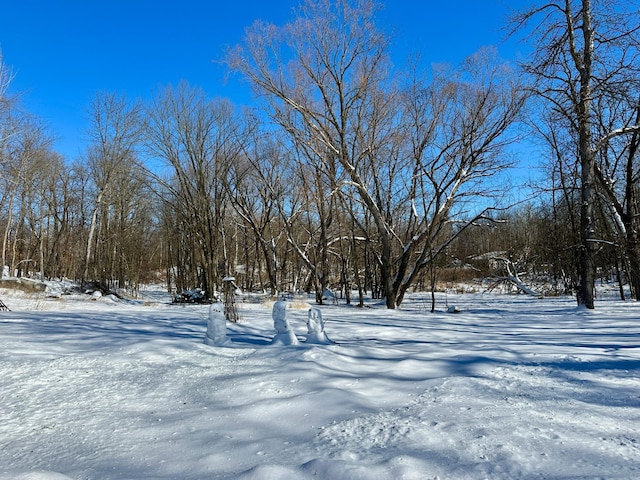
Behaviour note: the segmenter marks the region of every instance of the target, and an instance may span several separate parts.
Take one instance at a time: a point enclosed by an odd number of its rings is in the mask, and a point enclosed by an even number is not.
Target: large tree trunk
[[[567,2],[566,12],[571,44],[571,52],[580,75],[580,84],[579,101],[577,105],[579,148],[581,171],[581,239],[579,266],[580,284],[578,294],[578,303],[590,309],[594,307],[595,270],[594,266],[595,246],[594,204],[595,198],[595,153],[592,147],[591,116],[592,78],[593,44],[593,25],[591,17],[591,0],[583,0],[581,16],[584,47],[581,53],[572,35],[577,32],[573,26],[572,14]]]
[[[579,305],[583,305],[590,309],[594,309],[595,270],[594,266],[595,246],[595,230],[593,214],[594,192],[594,166],[593,155],[588,146],[587,148],[588,152],[583,153],[581,147],[581,154],[582,174],[581,179],[582,183],[581,190],[581,240],[579,260],[579,272],[580,282],[577,300]]]

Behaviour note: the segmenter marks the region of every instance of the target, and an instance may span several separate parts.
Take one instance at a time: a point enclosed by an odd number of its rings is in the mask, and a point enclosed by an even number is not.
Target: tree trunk
[[[594,309],[595,270],[594,266],[595,246],[594,204],[595,200],[595,153],[592,147],[591,116],[592,78],[593,44],[593,25],[591,15],[591,0],[582,0],[582,31],[584,46],[582,53],[578,48],[573,37],[576,31],[573,27],[571,12],[567,6],[567,20],[570,26],[570,37],[573,42],[571,49],[577,68],[580,73],[580,84],[579,101],[577,106],[578,124],[579,150],[581,170],[581,238],[579,265],[579,273],[580,281],[577,302],[589,309]]]
[[[579,273],[580,281],[577,300],[579,305],[582,305],[589,309],[594,309],[595,270],[594,266],[595,244],[595,230],[593,214],[594,192],[594,166],[593,155],[588,146],[584,152],[581,145],[582,182],[581,191],[581,240],[579,262]],[[581,143],[587,143],[581,139]]]
[[[396,297],[397,293],[394,286],[394,282],[392,277],[391,252],[391,248],[390,239],[386,238],[382,238],[382,247],[380,267],[381,279],[383,286],[386,305],[388,309],[396,309]]]
[[[92,253],[92,245],[94,240],[97,223],[98,213],[99,207],[102,200],[103,192],[101,191],[98,195],[96,199],[96,204],[92,213],[91,221],[86,247],[86,252],[84,261],[82,277],[81,278],[81,284],[83,284],[87,279],[89,275],[89,264],[91,259]]]
[[[436,283],[437,277],[436,272],[435,259],[429,264],[429,274],[431,294],[431,313],[435,312],[436,299],[435,298]]]
[[[638,202],[637,176],[635,175],[634,160],[637,152],[640,147],[640,133],[636,130],[632,136],[630,144],[626,167],[626,184],[625,188],[626,206],[626,212],[621,215],[625,223],[626,235],[626,252],[629,268],[629,281],[631,294],[631,298],[640,301],[640,241],[638,235],[638,231],[640,227],[640,220]],[[635,123],[640,125],[640,101],[639,99],[636,114]]]
[[[0,278],[2,278],[6,264],[7,256],[7,249],[8,245],[9,233],[11,227],[12,219],[12,213],[13,205],[15,194],[15,189],[10,197],[8,208],[7,219],[5,230],[3,235],[2,254],[2,263],[0,266]],[[9,277],[14,273],[9,272]]]
[[[627,230],[628,234],[626,241],[626,254],[629,266],[629,282],[631,294],[631,298],[640,301],[640,264],[639,245],[637,233],[631,228]]]

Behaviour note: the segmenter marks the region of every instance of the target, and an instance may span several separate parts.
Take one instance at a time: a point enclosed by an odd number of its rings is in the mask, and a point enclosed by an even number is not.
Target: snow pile
[[[2,290],[1,296],[13,309],[0,315],[0,480],[119,479],[313,479],[448,479],[581,478],[640,479],[640,328],[637,303],[601,300],[595,313],[576,308],[571,298],[537,299],[488,295],[462,295],[454,302],[465,307],[459,314],[439,313],[426,313],[424,297],[412,296],[398,312],[375,308],[319,307],[330,322],[332,345],[309,345],[308,311],[286,310],[287,330],[302,341],[296,345],[272,346],[275,319],[272,310],[257,304],[239,304],[244,322],[224,324],[229,346],[205,345],[212,315],[208,305],[187,305],[92,302],[88,296],[67,296],[50,302],[44,311],[32,311]],[[212,338],[219,338],[222,331],[216,328]]]

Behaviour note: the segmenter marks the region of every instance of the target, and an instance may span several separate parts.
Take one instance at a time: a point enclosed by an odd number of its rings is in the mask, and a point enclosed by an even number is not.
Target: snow
[[[640,304],[600,298],[595,311],[576,308],[573,299],[473,294],[449,295],[460,311],[449,315],[444,297],[438,297],[438,313],[427,313],[427,296],[410,295],[399,310],[389,311],[376,304],[364,309],[333,305],[319,307],[333,345],[306,344],[308,309],[287,301],[286,320],[301,342],[297,345],[269,345],[275,333],[271,303],[239,303],[240,323],[227,323],[228,345],[205,345],[209,305],[170,305],[159,292],[150,292],[144,301],[127,301],[70,294],[55,298],[0,289],[0,296],[12,311],[0,313],[0,480],[117,479],[428,479],[640,479]]]

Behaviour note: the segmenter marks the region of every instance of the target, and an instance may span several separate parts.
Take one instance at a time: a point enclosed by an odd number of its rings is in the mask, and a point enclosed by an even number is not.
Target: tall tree
[[[82,227],[79,197],[82,190],[75,167],[71,165],[66,165],[62,157],[54,153],[49,156],[41,189],[47,217],[45,245],[44,269],[46,277],[71,278],[78,278],[80,274],[79,269],[79,260],[84,249],[82,242],[83,235],[78,234]]]
[[[230,170],[226,186],[229,192],[229,197],[244,227],[249,229],[257,247],[253,260],[258,260],[257,265],[249,265],[249,242],[244,241],[244,268],[248,279],[251,272],[257,271],[260,277],[261,267],[263,261],[267,276],[267,283],[272,295],[276,295],[280,289],[277,272],[280,263],[278,259],[278,243],[283,234],[282,222],[277,218],[281,207],[289,196],[287,191],[291,190],[291,183],[287,177],[287,164],[281,144],[272,133],[266,135],[254,120],[251,127],[241,141],[241,154]],[[245,287],[249,287],[251,282],[246,282]]]
[[[25,224],[30,193],[34,190],[34,182],[43,166],[43,162],[51,147],[51,137],[43,123],[38,119],[27,114],[10,116],[11,134],[2,145],[3,169],[2,175],[6,188],[4,195],[6,202],[6,221],[2,239],[1,252],[2,266],[7,265],[9,254],[11,258],[10,273],[14,272],[16,267],[32,260],[23,256],[24,245],[30,240]],[[9,236],[12,231],[14,236]]]
[[[388,79],[389,63],[385,52],[389,41],[374,27],[373,20],[378,6],[371,0],[345,1],[323,0],[318,2],[306,1],[297,9],[297,19],[281,28],[258,21],[248,30],[244,45],[228,52],[227,60],[231,68],[247,76],[258,93],[265,93],[271,118],[291,137],[292,158],[316,168],[318,164],[339,166],[351,177],[350,182],[366,200],[370,201],[369,193],[355,165],[369,147],[354,142],[359,131],[365,128],[363,116],[358,115]],[[297,252],[320,283],[325,284],[328,277],[321,267],[322,261],[316,262],[298,244]],[[323,168],[315,174],[341,176],[341,173],[331,168]],[[315,238],[321,252],[326,250],[327,238]],[[335,178],[328,178],[324,185],[335,186]],[[328,199],[331,191],[316,193]],[[320,223],[325,226],[331,220],[325,216]],[[321,236],[327,232],[321,228],[317,233]],[[384,221],[379,214],[381,229]],[[315,205],[324,207],[324,202]]]
[[[594,309],[595,259],[597,245],[595,205],[596,191],[596,157],[612,138],[622,135],[629,135],[638,130],[637,125],[596,132],[595,126],[599,108],[606,104],[601,100],[626,81],[637,76],[638,21],[633,6],[621,1],[571,0],[552,0],[518,15],[515,19],[516,28],[522,28],[534,22],[531,37],[535,45],[531,57],[524,65],[524,69],[535,79],[534,92],[560,116],[566,120],[574,141],[574,149],[580,168],[580,231],[578,304]]]
[[[639,206],[640,172],[637,155],[640,138],[640,129],[629,135],[608,138],[605,145],[600,149],[596,158],[595,172],[596,182],[606,224],[613,233],[613,239],[622,258],[626,260],[631,297],[640,301],[640,211]],[[626,82],[625,89],[631,88],[631,92],[618,91],[604,100],[608,103],[596,111],[597,123],[594,127],[596,133],[628,128],[634,125],[640,125],[640,105],[637,100],[639,79],[635,82]]]
[[[14,147],[13,138],[19,130],[17,123],[12,113],[12,108],[13,100],[9,97],[8,92],[9,86],[13,77],[12,71],[9,67],[3,60],[2,52],[0,49],[0,193],[0,207],[4,207],[7,202],[10,204],[6,215],[10,217],[13,199],[13,194],[15,186],[13,176],[11,173],[13,160],[12,159]],[[0,278],[2,278],[6,261],[6,245],[8,232],[6,229],[3,235],[2,248],[2,262],[0,265]]]
[[[95,187],[95,193],[86,245],[82,282],[88,280],[90,274],[89,267],[94,254],[96,236],[101,217],[105,222],[108,205],[107,199],[110,191],[119,178],[128,178],[134,168],[136,161],[136,152],[140,139],[140,106],[136,104],[131,104],[124,96],[106,92],[97,94],[91,102],[89,115],[90,119],[89,135],[91,142],[88,148],[87,156]]]
[[[240,150],[238,143],[238,126],[233,107],[226,100],[209,100],[201,89],[191,87],[184,82],[175,88],[169,87],[159,94],[147,113],[146,140],[151,154],[165,161],[172,168],[173,178],[164,183],[167,205],[166,214],[177,217],[168,220],[187,243],[190,270],[193,274],[190,285],[178,285],[182,288],[202,288],[208,298],[212,297],[222,277],[230,273],[224,242],[224,221],[229,204],[224,183],[228,176],[228,172]]]
[[[422,270],[432,263],[462,231],[497,208],[505,185],[491,187],[491,179],[510,166],[504,151],[505,147],[516,139],[509,132],[514,122],[518,119],[525,97],[512,70],[498,59],[495,49],[486,48],[469,57],[458,70],[437,71],[430,85],[415,79],[411,81],[403,97],[404,124],[407,132],[411,176],[406,182],[409,187],[405,209],[407,221],[400,264],[394,287],[400,299]]]
[[[453,125],[441,124],[439,128],[448,138],[432,137],[429,132],[416,131],[417,151],[408,146],[412,141],[406,134],[407,124],[399,117],[398,106],[402,106],[387,53],[389,39],[375,27],[376,3],[369,0],[308,0],[301,5],[294,20],[280,28],[257,21],[248,31],[243,45],[229,51],[227,61],[231,68],[244,74],[268,103],[268,112],[290,137],[297,152],[302,152],[310,165],[326,177],[327,195],[337,192],[357,199],[358,207],[367,211],[365,216],[351,212],[362,233],[373,247],[388,308],[394,308],[402,302],[404,293],[419,271],[431,261],[429,245],[449,220],[455,204],[469,193],[468,186],[496,171],[500,138],[519,110],[521,102],[513,85],[504,86],[496,82],[497,76],[483,77],[479,64],[467,71],[475,80],[450,83],[452,93],[439,91],[451,100],[444,114],[439,112],[439,121],[455,120]],[[430,191],[422,186],[437,185],[439,201],[428,207]],[[422,116],[414,124],[419,127],[431,120]],[[374,227],[375,239],[366,223],[370,219]],[[435,157],[442,167],[430,166]],[[432,154],[442,140],[442,151]],[[423,88],[414,89],[422,96]]]

